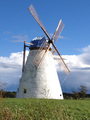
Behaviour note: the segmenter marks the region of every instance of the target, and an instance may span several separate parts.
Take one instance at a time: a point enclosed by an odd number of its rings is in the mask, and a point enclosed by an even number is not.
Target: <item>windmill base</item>
[[[56,70],[54,62],[52,53],[50,52],[52,51],[48,51],[48,52],[40,67],[37,69],[33,63],[33,60],[37,52],[37,50],[31,50],[29,53],[25,67],[20,82],[19,87],[16,94],[16,98],[38,98],[55,99],[63,99],[63,96],[60,84]]]

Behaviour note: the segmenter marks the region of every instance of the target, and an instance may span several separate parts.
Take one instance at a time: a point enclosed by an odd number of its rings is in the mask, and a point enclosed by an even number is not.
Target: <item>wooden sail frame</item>
[[[64,28],[64,24],[63,24],[62,20],[60,20],[56,30],[51,40],[51,38],[50,38],[48,33],[46,29],[42,23],[33,5],[31,4],[28,9],[29,9],[29,10],[39,25],[44,32],[48,38],[49,39],[48,44],[49,44],[46,51],[43,50],[43,47],[46,47],[44,45],[46,41],[43,43],[42,44],[40,47],[40,48],[37,53],[33,61],[36,67],[39,68],[45,57],[50,47],[51,43],[52,43],[53,46],[58,55],[59,55],[60,59],[67,70],[68,72],[65,73],[68,75],[69,75],[70,70],[68,68],[66,64],[60,54],[53,42],[56,42],[60,35],[63,28]],[[41,55],[43,56],[41,58],[40,54]],[[39,53],[41,53],[41,52],[42,50],[42,54]],[[39,57],[40,56],[40,59]],[[60,62],[59,63],[60,65]]]

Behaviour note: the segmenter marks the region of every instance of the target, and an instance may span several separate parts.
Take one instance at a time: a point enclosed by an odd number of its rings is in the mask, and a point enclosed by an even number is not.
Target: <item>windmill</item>
[[[69,75],[70,70],[68,68],[60,54],[55,45],[54,42],[56,42],[64,26],[62,20],[60,20],[56,30],[52,38],[50,38],[48,33],[46,29],[42,23],[33,5],[31,4],[28,9],[30,9],[29,10],[39,25],[44,32],[48,39],[47,39],[44,37],[37,37],[32,40],[31,43],[24,42],[24,46],[23,61],[23,69],[22,78],[21,76],[19,87],[16,96],[18,98],[27,97],[32,98],[30,97],[41,98],[50,98],[59,99],[63,99],[63,96],[61,88],[58,77],[55,67],[53,57],[53,53],[55,59],[59,64],[66,74]],[[30,51],[28,56],[26,64],[25,63],[25,51],[26,47],[29,47]],[[29,46],[25,45],[28,44],[29,44]],[[56,53],[57,55],[54,54]]]

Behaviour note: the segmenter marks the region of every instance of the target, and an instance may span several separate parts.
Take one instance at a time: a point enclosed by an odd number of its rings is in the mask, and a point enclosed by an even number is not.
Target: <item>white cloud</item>
[[[12,36],[12,38],[15,39],[11,41],[13,42],[23,42],[28,40],[28,35],[20,36],[22,35],[16,35],[18,36]]]
[[[90,46],[88,46],[82,49],[82,53],[78,55],[63,55],[62,57],[64,58],[67,65],[70,69],[70,75],[67,77],[65,81],[64,82],[65,77],[64,73],[60,72],[60,69],[57,69],[59,77],[61,81],[61,84],[63,81],[62,87],[64,92],[69,92],[67,91],[71,92],[70,91],[72,92],[72,90],[77,90],[77,86],[78,87],[81,85],[85,85],[88,89],[90,93]]]
[[[8,31],[4,31],[6,32],[3,32],[3,34],[10,34],[12,32]]]
[[[70,75],[66,77],[66,75],[61,69],[55,61],[56,67],[60,81],[62,85],[61,85],[63,92],[72,92],[72,90],[77,90],[77,86],[78,87],[81,85],[85,85],[89,91],[90,94],[90,53],[89,55],[90,51],[90,46],[88,46],[82,49],[82,53],[78,55],[62,55],[62,56],[65,61],[65,62],[70,70]],[[11,53],[10,57],[0,57],[0,78],[3,82],[7,83],[7,87],[8,86],[18,85],[16,86],[18,87],[20,76],[21,78],[22,70],[22,58],[23,52],[19,52],[17,53]],[[26,57],[28,54],[28,50],[26,53]]]
[[[20,79],[22,71],[22,57],[23,59],[22,55],[23,57],[23,52],[20,52],[16,53],[11,53],[10,57],[2,57],[1,55],[0,60],[0,79],[4,85],[5,82],[7,84],[7,88],[8,87],[12,85],[15,85],[19,83],[19,79]],[[28,54],[28,51],[26,51],[26,58]]]

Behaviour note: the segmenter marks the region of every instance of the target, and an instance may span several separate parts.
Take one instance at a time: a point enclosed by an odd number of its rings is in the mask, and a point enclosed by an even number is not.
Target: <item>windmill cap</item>
[[[43,47],[47,47],[46,43],[48,42],[48,38],[47,40],[44,36],[39,36],[41,37],[36,37],[30,42],[35,45],[30,45],[30,48],[32,48],[36,46],[36,47],[40,47],[45,40],[45,43]]]

